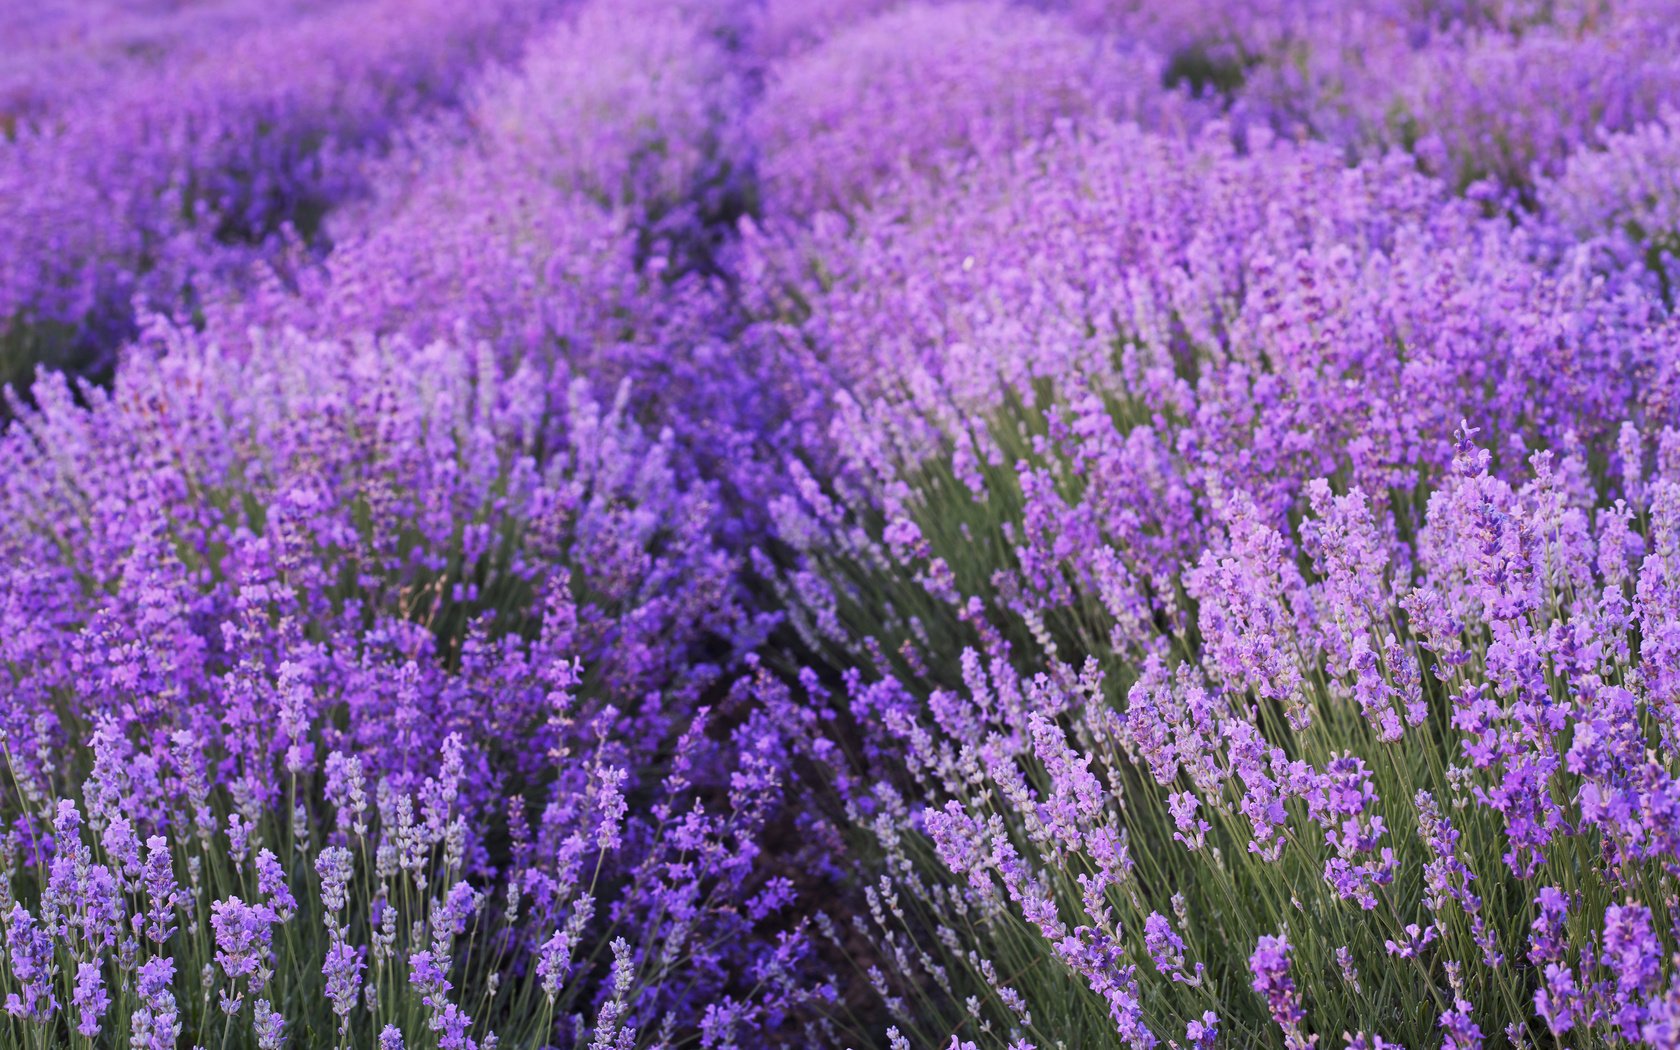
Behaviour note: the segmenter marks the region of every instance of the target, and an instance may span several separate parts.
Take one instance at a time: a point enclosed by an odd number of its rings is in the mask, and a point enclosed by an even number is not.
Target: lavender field
[[[1680,1047],[1680,0],[0,0],[0,813],[0,1050],[817,1050],[1443,1050]]]

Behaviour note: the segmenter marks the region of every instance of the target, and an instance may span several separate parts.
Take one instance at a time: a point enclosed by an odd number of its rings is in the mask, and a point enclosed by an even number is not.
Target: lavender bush
[[[1087,0],[425,2],[213,2],[0,10],[0,342],[7,392],[0,469],[0,1045],[36,1048],[866,1048],[931,1050],[1680,1047],[1680,679],[1680,330],[1674,318],[1676,69],[1667,0],[1158,4]]]

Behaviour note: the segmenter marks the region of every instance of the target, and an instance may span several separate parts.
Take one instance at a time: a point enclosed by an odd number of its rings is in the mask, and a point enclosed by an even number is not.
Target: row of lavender
[[[364,191],[362,157],[388,143],[410,117],[455,102],[474,68],[516,54],[521,40],[551,12],[547,0],[519,0],[479,5],[393,3],[373,0],[328,5],[310,1],[257,12],[225,9],[221,21],[189,8],[165,23],[163,57],[144,63],[116,27],[111,45],[84,44],[82,75],[63,59],[67,46],[53,33],[18,51],[21,85],[54,84],[45,99],[15,83],[0,113],[0,225],[6,231],[7,251],[0,259],[0,380],[23,385],[41,363],[91,374],[108,373],[116,347],[135,334],[135,311],[192,312],[201,282],[233,279],[289,242],[316,239],[322,214],[334,204]]]
[[[1319,62],[1310,23],[1280,23],[1288,61],[1249,54],[1233,102],[1186,137],[1087,119],[980,162],[954,157],[923,180],[855,183],[850,221],[768,229],[745,243],[759,332],[840,396],[811,400],[804,472],[774,508],[780,564],[760,555],[806,646],[837,673],[807,676],[793,693],[811,725],[805,754],[832,782],[876,876],[849,933],[878,951],[869,980],[896,1018],[895,1045],[1675,1045],[1675,768],[1672,753],[1675,333],[1666,306],[1675,186],[1666,119],[1617,133],[1614,118],[1661,111],[1662,53],[1642,63],[1622,32],[1652,12],[1602,12],[1594,31],[1473,34],[1423,45],[1431,63],[1464,65],[1500,48],[1593,63],[1595,47],[1634,66],[1563,93],[1556,60],[1522,68],[1533,102],[1480,115],[1498,134],[1466,136],[1449,107],[1417,110],[1438,125],[1396,155],[1370,122],[1297,145],[1263,92],[1272,77]],[[1290,104],[1355,113],[1369,100],[1296,91]]]
[[[209,28],[159,31],[181,54],[110,71],[114,91],[36,100],[0,144],[19,241],[4,257],[8,362],[119,363],[109,390],[44,373],[0,440],[5,705],[0,705],[0,991],[8,1046],[865,1047],[1680,1045],[1680,773],[1672,757],[1680,690],[1680,407],[1669,283],[1679,230],[1672,11],[1662,3],[951,3],[665,2],[403,6],[347,0],[282,28],[229,2]]]
[[[573,11],[529,45],[519,66],[477,74],[464,114],[408,128],[409,145],[372,163],[374,198],[345,212],[326,269],[307,246],[275,246],[276,277],[205,285],[195,325],[154,317],[108,393],[43,375],[7,437],[7,588],[9,702],[4,708],[9,828],[5,836],[6,1041],[18,1045],[444,1045],[630,1044],[703,1032],[708,1045],[748,1045],[822,990],[796,969],[807,949],[787,905],[799,851],[763,856],[765,836],[799,834],[783,803],[780,744],[723,674],[762,641],[769,623],[745,605],[734,560],[712,537],[721,510],[668,433],[647,432],[607,373],[614,361],[652,360],[662,329],[683,330],[686,296],[660,263],[699,250],[702,183],[723,183],[736,72],[722,16],[649,6],[627,25],[618,4]],[[451,29],[405,27],[417,40],[450,41]]]

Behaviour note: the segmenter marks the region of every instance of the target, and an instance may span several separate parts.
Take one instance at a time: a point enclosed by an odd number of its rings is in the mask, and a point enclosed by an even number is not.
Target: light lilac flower
[[[1284,1031],[1286,1044],[1292,1048],[1304,1048],[1312,1045],[1301,1026],[1305,1016],[1300,997],[1290,973],[1290,945],[1285,937],[1267,935],[1260,938],[1249,960],[1249,969],[1252,976],[1251,988],[1260,995],[1273,1019]]]
[[[90,1038],[98,1035],[101,1029],[101,1019],[111,1000],[105,987],[99,962],[82,961],[78,963],[75,987],[71,1004],[78,1012],[77,1033]]]

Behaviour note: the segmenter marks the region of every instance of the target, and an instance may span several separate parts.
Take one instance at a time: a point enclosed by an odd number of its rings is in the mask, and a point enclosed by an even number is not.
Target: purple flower
[[[1168,800],[1169,810],[1177,829],[1173,838],[1192,850],[1198,849],[1205,844],[1206,833],[1212,828],[1208,821],[1197,816],[1199,802],[1193,793],[1186,791],[1170,793]]]
[[[365,949],[354,947],[336,939],[328,949],[322,971],[325,978],[326,994],[343,1027],[356,1003],[361,987],[360,980],[364,965]]]
[[[321,900],[327,911],[335,916],[346,908],[348,901],[348,885],[354,873],[354,856],[346,847],[330,846],[322,850],[316,861],[316,872],[321,881]]]
[[[1537,965],[1563,960],[1565,955],[1567,940],[1567,931],[1565,927],[1569,906],[1569,898],[1555,887],[1547,886],[1540,889],[1534,901],[1540,912],[1531,924],[1528,956]]]
[[[545,995],[552,1004],[571,968],[573,956],[594,913],[594,898],[586,894],[574,901],[572,913],[562,928],[558,929],[541,945],[536,971]]]
[[[1217,1045],[1218,1029],[1218,1016],[1211,1011],[1205,1011],[1200,1018],[1188,1022],[1185,1035],[1186,1045],[1193,1050],[1212,1050]]]
[[[1655,992],[1661,973],[1662,947],[1653,929],[1651,911],[1642,904],[1630,903],[1623,905],[1612,905],[1606,911],[1601,962],[1611,974],[1614,1011],[1611,1017],[1626,1039],[1636,1040],[1645,1016],[1645,1000]]]
[[[140,966],[138,973],[138,988],[141,1004],[130,1016],[132,1045],[143,1050],[174,1050],[182,1029],[172,989],[175,974],[173,961],[163,957],[155,957]]]
[[[1472,1004],[1463,998],[1457,998],[1452,1009],[1445,1012],[1440,1016],[1439,1027],[1444,1031],[1443,1050],[1479,1050],[1482,1044],[1482,1031],[1471,1019]]]
[[[621,937],[612,941],[613,963],[609,999],[600,1007],[589,1050],[631,1050],[636,1035],[634,1027],[624,1022],[634,979],[633,961],[629,944]]]
[[[161,836],[151,836],[146,841],[147,856],[144,880],[148,902],[143,921],[140,915],[135,916],[134,923],[137,934],[143,927],[146,938],[157,944],[162,944],[172,936],[175,930],[176,910],[181,900],[173,869],[173,857],[167,840]]]
[[[1543,983],[1536,989],[1534,999],[1536,1013],[1554,1036],[1560,1036],[1571,1029],[1582,1015],[1586,1005],[1572,969],[1555,962],[1545,964]]]
[[[21,904],[14,904],[5,924],[7,958],[12,978],[19,990],[7,994],[4,1005],[6,1012],[14,1017],[43,1021],[51,1017],[60,1007],[54,993],[57,965],[54,958],[54,943],[50,931],[41,927]]]
[[[254,1004],[253,1024],[259,1050],[280,1050],[284,1045],[284,1017],[274,1009],[267,999],[257,999]]]
[[[1305,1015],[1300,996],[1290,975],[1290,945],[1284,936],[1267,935],[1260,938],[1249,962],[1252,989],[1260,995],[1273,1019],[1284,1031],[1286,1044],[1293,1049],[1311,1046],[1313,1042],[1300,1027]]]
[[[1174,981],[1199,985],[1204,969],[1202,963],[1196,963],[1193,974],[1185,974],[1184,942],[1178,935],[1167,918],[1152,911],[1145,921],[1145,940],[1146,948],[1160,973],[1171,976]]]
[[[472,1024],[471,1018],[463,1012],[453,1003],[445,1003],[440,1010],[435,1012],[430,1022],[430,1027],[437,1035],[440,1050],[477,1050],[478,1043],[467,1034]]]
[[[409,959],[409,984],[420,990],[428,1003],[434,1000],[441,1000],[453,986],[448,980],[445,972],[434,961],[434,954],[430,951],[421,950],[412,954]]]
[[[251,977],[256,984],[263,983],[270,950],[274,913],[266,906],[247,905],[236,896],[212,904],[211,926],[215,936],[217,960],[230,980],[236,981],[242,977]]]
[[[1420,928],[1419,924],[1411,923],[1404,928],[1405,939],[1398,942],[1392,939],[1385,939],[1384,943],[1388,954],[1404,959],[1419,958],[1425,947],[1436,939],[1438,932],[1434,925],[1425,925]]]
[[[79,1034],[91,1038],[98,1035],[101,1029],[100,1021],[111,1000],[105,988],[99,962],[82,961],[78,963],[75,987],[71,1004],[79,1013],[76,1029]]]
[[[1361,992],[1359,975],[1350,950],[1347,945],[1336,948],[1335,957],[1339,969],[1344,981],[1357,993]]]
[[[258,853],[256,860],[259,892],[266,900],[266,905],[272,912],[274,922],[283,923],[289,921],[296,911],[296,901],[290,891],[286,872],[272,852],[265,849]]]

